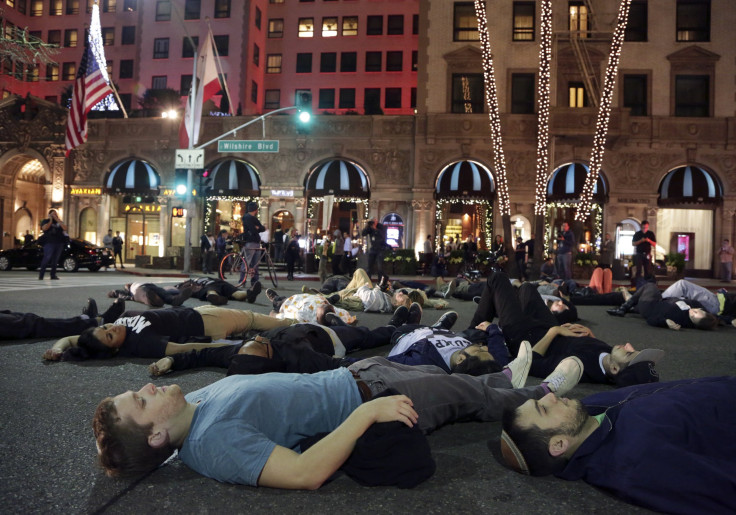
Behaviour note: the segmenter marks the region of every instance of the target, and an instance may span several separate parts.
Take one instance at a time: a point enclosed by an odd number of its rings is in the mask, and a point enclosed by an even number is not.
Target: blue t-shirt
[[[186,465],[202,475],[224,482],[256,486],[262,470],[276,445],[296,450],[301,439],[321,433],[334,431],[362,402],[355,382],[349,370],[341,368],[313,374],[272,373],[252,376],[246,375],[233,375],[187,395],[186,400],[191,403],[198,403],[187,438],[179,451],[179,456]]]

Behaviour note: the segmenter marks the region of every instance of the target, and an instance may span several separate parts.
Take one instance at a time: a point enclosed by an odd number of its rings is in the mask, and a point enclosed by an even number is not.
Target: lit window
[[[689,42],[696,41],[705,42],[710,41],[710,0],[678,0],[676,22],[677,27],[676,40],[682,42]]]
[[[478,41],[479,39],[477,20],[474,8],[473,2],[455,2],[454,6],[453,29],[453,37],[454,41]]]
[[[579,32],[578,37],[583,38],[588,38],[588,24],[589,20],[588,15],[588,9],[584,2],[579,0],[569,2],[569,30],[572,32]]]
[[[358,36],[358,16],[344,16],[342,24],[342,36]]]
[[[335,37],[338,35],[337,31],[338,17],[327,17],[322,19],[322,37]]]
[[[513,3],[513,41],[533,41],[535,37],[535,6],[534,2],[524,1],[518,1]]]
[[[314,36],[314,18],[300,18],[299,20],[298,33],[298,37],[310,38]]]
[[[268,38],[283,38],[283,19],[270,19],[268,26]]]
[[[572,108],[580,108],[588,106],[588,98],[583,84],[579,82],[570,82],[568,85],[568,89],[569,101],[568,105]]]
[[[62,69],[62,80],[69,81],[75,80],[76,70],[76,64],[73,62],[64,62]]]
[[[267,57],[267,62],[266,73],[281,73],[282,61],[282,54],[269,54]]]

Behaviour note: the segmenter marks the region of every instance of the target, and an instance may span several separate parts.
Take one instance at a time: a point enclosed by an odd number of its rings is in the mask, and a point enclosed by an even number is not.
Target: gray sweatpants
[[[380,357],[362,360],[350,366],[350,370],[358,374],[368,385],[375,396],[388,388],[392,388],[409,397],[413,402],[413,406],[418,415],[418,426],[424,433],[428,433],[441,426],[461,419],[470,418],[481,421],[499,421],[506,409],[516,408],[527,400],[541,398],[546,392],[539,386],[513,389],[510,381],[503,372],[474,377],[463,374],[448,374],[438,367],[430,365],[409,366],[392,362]]]

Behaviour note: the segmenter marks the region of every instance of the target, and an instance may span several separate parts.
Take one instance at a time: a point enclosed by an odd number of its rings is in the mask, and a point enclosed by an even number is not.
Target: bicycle
[[[262,247],[255,249],[247,249],[243,247],[237,252],[229,252],[222,260],[219,267],[219,274],[221,279],[234,284],[239,287],[246,283],[249,277],[253,276],[255,272],[254,267],[249,265],[246,256],[246,252],[260,253],[260,255],[254,263],[262,272],[264,264],[269,277],[274,287],[278,287],[278,279],[276,275],[275,267],[266,247]],[[256,257],[251,257],[252,261]]]

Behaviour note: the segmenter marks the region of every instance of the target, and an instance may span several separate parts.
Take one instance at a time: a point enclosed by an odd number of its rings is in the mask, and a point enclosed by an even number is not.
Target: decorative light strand
[[[357,203],[361,203],[365,206],[364,213],[364,220],[368,220],[368,210],[369,200],[365,198],[349,197],[335,197],[334,200],[335,203],[344,202]],[[307,219],[314,219],[314,208],[316,203],[324,202],[324,197],[309,197],[308,205],[307,210]]]
[[[499,209],[502,215],[510,215],[510,205],[508,183],[501,130],[501,124],[494,68],[487,23],[485,0],[475,0],[474,3],[482,52],[482,61],[484,76],[486,104],[489,109],[489,116],[494,157],[495,172],[498,186]]]
[[[461,203],[465,205],[476,205],[476,211],[479,206],[484,207],[484,217],[480,218],[481,222],[481,231],[485,236],[486,248],[490,249],[493,239],[493,209],[492,202],[486,199],[481,199],[464,198],[460,199],[436,199],[435,219],[438,221],[442,220],[443,212],[443,207],[447,204]]]
[[[92,7],[90,27],[89,30],[88,42],[101,73],[106,82],[110,84],[110,79],[107,72],[107,63],[104,50],[99,13],[99,5],[95,1]],[[102,100],[91,109],[96,110],[105,111],[110,110],[120,110],[112,94],[110,94]]]
[[[603,204],[598,202],[593,202],[588,212],[594,214],[594,229],[593,246],[599,253],[601,242],[601,236],[603,228]],[[561,201],[559,202],[551,202],[547,204],[548,211],[547,212],[549,220],[549,213],[552,209],[579,208],[579,201]],[[544,255],[549,255],[551,250],[550,247],[552,240],[552,225],[547,224],[545,227],[544,250]]]
[[[205,199],[205,214],[204,225],[205,229],[209,227],[212,222],[215,210],[214,209],[214,201],[246,202],[245,203],[252,201],[258,203],[261,199],[257,196],[207,196]]]
[[[583,187],[575,216],[576,221],[585,221],[590,214],[592,198],[602,165],[606,139],[610,119],[612,99],[625,32],[631,0],[621,0],[616,27],[612,40],[608,63],[606,71],[593,144],[590,161],[590,170]]]
[[[546,211],[547,197],[546,192],[549,173],[549,155],[550,133],[549,127],[550,113],[550,95],[552,44],[552,7],[551,0],[542,0],[541,7],[540,43],[538,89],[538,130],[537,163],[535,186],[535,204],[534,211],[535,215],[544,215]]]

